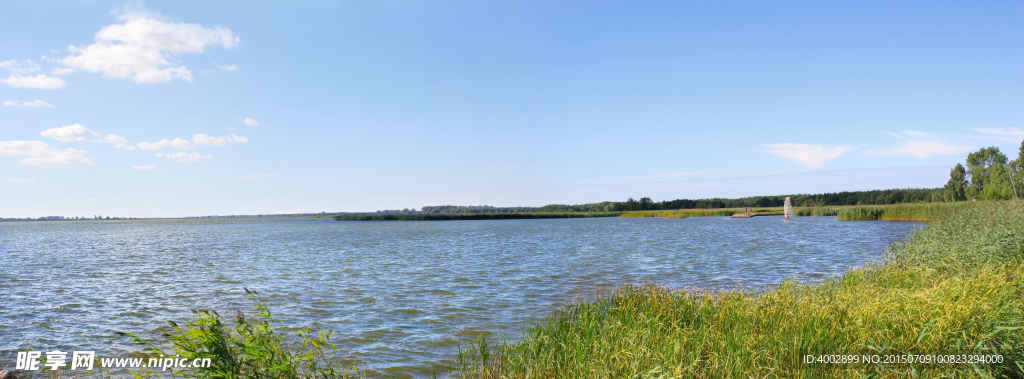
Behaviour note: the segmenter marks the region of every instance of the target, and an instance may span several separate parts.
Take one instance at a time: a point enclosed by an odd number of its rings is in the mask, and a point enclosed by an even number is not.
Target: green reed
[[[457,375],[463,378],[668,378],[977,377],[1023,377],[1024,369],[1024,202],[996,202],[958,205],[924,229],[920,229],[887,249],[885,263],[848,269],[843,275],[818,282],[789,281],[756,293],[737,289],[720,291],[674,290],[655,285],[622,287],[573,302],[545,318],[533,321],[519,339],[507,339],[490,347],[482,338],[460,353]],[[1002,355],[1003,363],[918,363],[914,364],[856,363],[842,364],[804,363],[804,357],[827,354],[886,355],[925,354]]]
[[[333,218],[338,221],[442,221],[475,220],[520,219],[545,219],[568,218],[616,217],[618,217],[623,212],[577,212],[557,213],[523,212],[521,213],[464,213],[442,214],[359,214],[334,216]]]
[[[921,221],[925,222],[941,218],[951,213],[955,212],[968,205],[967,201],[955,203],[913,203],[890,205],[876,205],[845,207],[840,210],[836,216],[838,220],[849,221],[874,220],[891,221]]]
[[[656,211],[641,211],[625,212],[619,217],[656,217],[675,218],[700,217],[731,216],[738,213],[749,212],[758,215],[782,215],[784,211],[782,207],[756,207],[752,208],[733,208],[699,209],[666,210]],[[844,207],[834,206],[823,206],[821,207],[802,207],[794,209],[794,216],[834,216]]]
[[[794,209],[794,216],[836,216],[842,207],[821,206],[823,207],[800,207]]]

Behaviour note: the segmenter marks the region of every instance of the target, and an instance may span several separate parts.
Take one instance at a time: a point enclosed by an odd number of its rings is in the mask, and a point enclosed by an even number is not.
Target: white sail
[[[789,220],[793,215],[793,209],[791,201],[789,197],[786,197],[784,203],[784,220]]]

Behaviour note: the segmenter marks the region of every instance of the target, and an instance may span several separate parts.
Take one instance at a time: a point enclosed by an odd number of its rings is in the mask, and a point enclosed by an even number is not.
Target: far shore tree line
[[[987,147],[968,154],[965,165],[958,163],[951,171],[949,182],[943,188],[916,188],[842,192],[817,194],[796,194],[772,196],[757,196],[738,198],[686,199],[668,200],[657,202],[648,197],[642,197],[638,200],[631,198],[621,202],[609,201],[576,205],[554,204],[538,207],[457,206],[453,205],[435,206],[424,206],[421,211],[409,209],[376,212],[380,214],[436,214],[537,212],[552,213],[583,212],[614,212],[656,210],[778,207],[784,206],[784,199],[788,196],[795,207],[865,205],[885,205],[905,203],[966,201],[971,199],[982,200],[1009,199],[1024,198],[1024,142],[1022,142],[1018,158],[1011,161],[996,147]]]

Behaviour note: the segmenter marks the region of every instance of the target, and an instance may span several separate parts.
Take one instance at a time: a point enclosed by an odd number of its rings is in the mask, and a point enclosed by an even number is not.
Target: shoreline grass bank
[[[443,221],[466,220],[487,220],[510,219],[546,219],[569,218],[619,217],[623,212],[594,212],[540,213],[527,213],[464,213],[442,214],[381,214],[347,215],[335,216],[334,219],[338,221]]]
[[[746,377],[818,378],[823,377],[1023,377],[1024,369],[1024,202],[1006,201],[949,205],[926,229],[921,229],[887,248],[885,264],[852,268],[840,276],[820,282],[787,281],[776,287],[757,292],[730,290],[715,292],[669,289],[655,285],[626,286],[565,306],[548,317],[533,321],[521,338],[490,346],[482,339],[460,351],[457,359],[458,377],[471,378]],[[807,355],[880,356],[881,362],[805,363]],[[919,355],[929,362],[885,363],[885,358]],[[1001,360],[975,361],[966,357],[997,357]]]
[[[794,208],[794,216],[835,216],[838,221],[902,221],[925,222],[939,219],[950,213],[967,206],[968,202],[956,202],[954,203],[912,203],[884,205],[798,207]],[[734,214],[749,211],[757,215],[783,215],[783,207],[758,207],[753,208],[688,209],[655,211],[637,211],[625,212],[619,217],[655,217],[676,218],[730,216]]]

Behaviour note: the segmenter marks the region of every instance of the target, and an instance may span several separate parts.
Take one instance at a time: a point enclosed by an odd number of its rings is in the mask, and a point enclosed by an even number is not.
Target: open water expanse
[[[692,287],[712,289],[739,285],[759,289],[791,277],[814,280],[843,272],[845,268],[879,260],[886,245],[925,224],[889,222],[839,222],[830,217],[800,217],[785,223],[780,216],[762,216],[749,219],[710,217],[681,219],[627,218],[415,222],[339,222],[327,219],[202,219],[120,221],[0,222],[0,368],[13,369],[17,349],[95,350],[99,357],[124,356],[139,349],[114,331],[131,332],[150,339],[170,330],[165,320],[185,321],[191,317],[190,308],[211,307],[228,316],[252,308],[241,287],[255,289],[268,298],[271,311],[287,326],[331,329],[339,353],[375,373],[395,377],[421,377],[453,358],[457,339],[504,335],[517,337],[530,318],[542,317],[575,298],[627,283],[655,283],[677,288]]]

